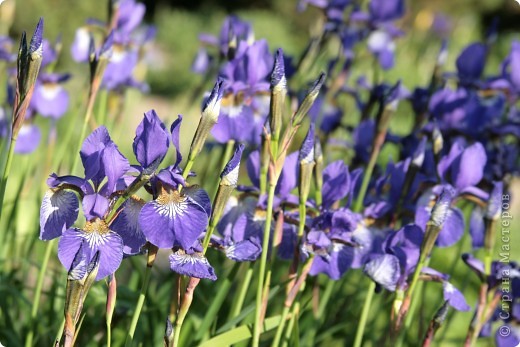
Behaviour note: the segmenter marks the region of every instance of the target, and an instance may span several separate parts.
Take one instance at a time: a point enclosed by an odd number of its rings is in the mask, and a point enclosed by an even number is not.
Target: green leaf
[[[249,324],[247,325],[243,325],[238,327],[216,336],[211,339],[204,342],[199,345],[199,347],[226,346],[228,346],[251,338],[253,330],[253,324]],[[278,316],[271,317],[264,320],[263,326],[261,330],[261,333],[269,331],[275,328],[279,325],[281,319],[281,315],[276,315]]]

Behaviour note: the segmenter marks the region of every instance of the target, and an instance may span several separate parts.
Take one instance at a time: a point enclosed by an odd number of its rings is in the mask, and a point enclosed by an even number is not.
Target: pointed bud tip
[[[271,88],[275,88],[277,87],[282,88],[286,88],[285,66],[284,65],[283,52],[280,47],[275,54],[275,59],[273,69],[271,76]]]
[[[231,185],[235,186],[237,184],[238,180],[239,168],[242,155],[245,146],[241,143],[235,146],[235,151],[232,157],[225,167],[220,176],[222,180],[225,180],[224,184]]]
[[[100,53],[100,57],[109,58],[112,52],[113,40],[114,33],[111,31],[106,38],[101,48]]]
[[[44,17],[40,17],[40,18],[37,25],[31,40],[30,47],[30,52],[31,54],[37,52],[42,53],[43,30],[44,23],[43,18]]]
[[[437,200],[432,210],[430,220],[434,225],[441,228],[445,221],[448,216],[448,212],[453,198],[455,196],[455,192],[452,187],[447,186],[443,190]]]
[[[314,161],[315,153],[314,154],[315,148],[315,143],[314,145],[315,137],[315,127],[314,123],[311,123],[307,134],[302,144],[299,155],[299,161],[308,164],[312,163]]]

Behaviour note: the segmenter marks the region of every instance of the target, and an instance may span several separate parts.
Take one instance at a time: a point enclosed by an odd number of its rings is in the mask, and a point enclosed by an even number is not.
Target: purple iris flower
[[[195,57],[191,68],[194,73],[199,74],[205,74],[208,70],[211,64],[211,58],[205,48],[199,48],[196,57]]]
[[[69,93],[63,88],[62,84],[68,80],[70,76],[69,74],[58,74],[54,73],[48,74],[43,73],[39,75],[38,81],[35,87],[33,97],[31,101],[31,107],[39,114],[45,117],[56,119],[60,118],[67,112],[69,105]]]
[[[380,254],[373,257],[370,261],[366,263],[363,270],[365,274],[378,284],[390,291],[395,291],[397,283],[399,279],[400,273],[400,269],[399,260],[396,256],[389,254]]]
[[[40,143],[41,137],[41,133],[37,125],[31,123],[30,119],[26,118],[25,122],[21,127],[19,131],[14,151],[20,154],[28,154],[34,152],[38,147]]]
[[[368,255],[376,249],[380,248],[378,238],[372,231],[370,231],[363,225],[361,216],[347,209],[343,208],[335,211],[326,211],[312,221],[312,227],[305,237],[305,242],[302,248],[304,254],[314,253],[315,255],[311,269],[309,274],[314,275],[321,273],[328,275],[331,279],[338,280],[349,268],[359,268],[365,263]]]
[[[441,193],[444,188],[448,188],[454,190],[456,196],[467,194],[475,196],[485,201],[490,195],[476,186],[482,180],[487,159],[486,153],[484,148],[481,144],[477,142],[470,146],[464,148],[459,140],[453,144],[449,153],[441,159],[437,167],[439,175],[443,183],[434,187],[423,194],[417,202],[417,208],[415,218],[415,223],[424,228],[430,217],[433,198]],[[462,236],[464,231],[464,220],[462,212],[457,207],[450,207],[448,211],[447,218],[437,240],[437,246],[444,247],[450,246],[457,242]]]
[[[151,178],[152,189],[154,193],[154,200],[145,204],[141,210],[138,219],[140,227],[148,241],[160,248],[167,248],[180,247],[185,250],[190,249],[206,229],[211,211],[211,205],[209,197],[205,191],[196,187],[184,187],[185,183],[178,166],[180,159],[178,155],[177,161],[174,165],[162,170]],[[172,142],[178,151],[179,132],[182,116],[172,124]],[[150,152],[155,156],[161,157],[162,153]],[[148,151],[157,149],[148,146]],[[163,141],[162,146],[167,148],[166,142]],[[156,131],[162,132],[156,127]],[[148,156],[147,161],[151,160]]]
[[[270,52],[266,40],[262,40],[249,44],[243,40],[239,43],[235,57],[224,65],[219,73],[224,82],[224,95],[218,122],[212,129],[213,136],[220,142],[225,142],[233,140],[258,144],[260,139],[261,130],[268,112],[269,103],[268,94],[270,84],[268,79],[273,67],[273,57]]]
[[[136,130],[136,135],[133,144],[133,150],[137,160],[142,167],[144,174],[149,174],[155,171],[167,154],[170,142],[170,135],[165,126],[156,113],[155,110],[150,110],[144,114],[144,118],[138,126]],[[178,129],[175,125],[173,129]],[[181,116],[178,121],[182,120]]]
[[[293,152],[287,156],[275,190],[276,198],[280,201],[289,198],[290,192],[297,186],[299,174],[298,165],[298,160],[299,152]],[[260,154],[258,151],[254,151],[249,155],[246,166],[249,177],[254,187],[259,188],[260,184]]]
[[[384,70],[388,70],[394,66],[394,58],[395,44],[393,41],[393,36],[389,32],[380,29],[372,32],[369,36],[367,42],[368,48],[374,55],[378,60],[379,63]]]
[[[110,202],[116,189],[116,183],[130,168],[128,160],[122,155],[104,127],[100,127],[85,139],[80,153],[85,171],[85,178],[73,176],[65,176],[59,177],[54,174],[48,179],[49,190],[43,200],[40,213],[40,238],[45,241],[61,236],[58,247],[58,257],[65,268],[70,269],[79,248],[83,246],[89,262],[98,253],[100,258],[100,265],[96,280],[102,279],[116,271],[122,260],[125,241],[119,234],[112,230],[105,220],[109,211]],[[87,221],[82,229],[71,227],[78,215],[79,202],[75,194],[64,189],[73,190],[81,197],[83,212]]]
[[[386,22],[395,20],[400,18],[404,15],[405,11],[405,0],[371,0],[369,4],[369,12],[372,20],[376,22]]]
[[[217,229],[222,236],[212,236],[213,241],[218,245],[223,248],[227,257],[235,261],[255,261],[260,255],[262,250],[261,241],[264,226],[265,216],[262,218],[262,211],[257,209],[257,199],[251,196],[246,196],[239,199],[232,197],[229,200],[224,211],[223,216],[217,226]]]
[[[182,275],[199,278],[209,279],[215,281],[217,277],[214,270],[202,253],[202,247],[198,241],[195,245],[187,250],[180,249],[172,253],[169,257],[171,270]]]
[[[12,62],[16,60],[16,54],[11,53],[12,51],[13,44],[13,40],[10,38],[6,36],[0,36],[0,61],[3,61]]]
[[[456,65],[459,79],[462,84],[471,84],[479,80],[484,70],[486,60],[487,52],[487,48],[484,44],[480,43],[472,43],[463,50],[459,56],[456,61]]]

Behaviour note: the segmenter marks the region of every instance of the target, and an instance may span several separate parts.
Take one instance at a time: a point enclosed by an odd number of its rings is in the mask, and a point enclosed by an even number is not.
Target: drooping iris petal
[[[397,282],[399,278],[400,274],[399,260],[396,256],[388,254],[382,255],[377,255],[365,265],[364,269],[364,273],[368,275],[371,279],[386,289],[390,291],[395,291]]]
[[[130,255],[137,254],[140,252],[142,246],[146,243],[146,239],[139,225],[139,214],[145,203],[143,200],[137,197],[131,197],[120,208],[121,211],[111,225],[111,229],[120,235],[123,241],[123,252]]]
[[[209,217],[211,214],[211,201],[206,191],[195,186],[185,188],[184,193],[187,196],[204,209]]]
[[[86,222],[85,230],[74,228],[67,229],[63,234],[58,244],[58,257],[65,268],[70,269],[76,254],[83,243],[84,250],[88,256],[87,262],[88,264],[99,251],[99,269],[95,280],[99,280],[115,272],[121,263],[123,256],[123,243],[121,237],[116,233],[110,231],[104,222],[98,221],[93,223]]]
[[[320,273],[324,273],[332,279],[337,280],[350,268],[354,256],[354,252],[353,248],[342,244],[333,243],[332,250],[327,258],[320,255],[315,256],[309,274],[314,276]]]
[[[65,230],[74,224],[78,216],[79,206],[78,200],[75,194],[71,192],[63,190],[56,190],[58,191],[49,190],[44,196],[40,210],[40,239],[45,241],[53,239],[62,235]]]
[[[215,281],[217,277],[212,266],[209,263],[202,253],[197,253],[187,254],[184,250],[180,250],[175,252],[169,256],[170,262],[170,266],[171,270],[182,275],[204,279],[203,278],[209,279]]]
[[[323,206],[326,208],[330,207],[334,202],[342,199],[349,193],[350,185],[350,176],[347,167],[341,159],[328,165],[323,172],[323,185],[322,189],[323,201]]]
[[[247,261],[255,261],[260,256],[262,248],[260,245],[253,241],[248,239],[249,240],[244,240],[231,245],[226,247],[225,248],[226,255],[229,259],[240,262]]]
[[[462,238],[465,229],[464,224],[464,218],[462,212],[457,208],[450,208],[447,213],[446,219],[436,241],[436,245],[440,247],[448,247],[454,244]]]
[[[470,307],[467,303],[465,299],[463,294],[456,288],[446,280],[443,284],[443,290],[444,300],[448,301],[449,305],[459,311],[469,311]]]
[[[204,208],[192,198],[181,193],[175,190],[164,189],[156,200],[154,200],[144,205],[139,215],[139,224],[148,241],[160,248],[171,248],[175,246],[180,246],[185,249],[191,247],[205,229],[208,223],[208,213]]]
[[[169,134],[165,126],[153,109],[144,114],[144,118],[138,126],[136,130],[136,135],[133,142],[133,150],[137,160],[146,171],[154,172],[166,155],[169,145]]]

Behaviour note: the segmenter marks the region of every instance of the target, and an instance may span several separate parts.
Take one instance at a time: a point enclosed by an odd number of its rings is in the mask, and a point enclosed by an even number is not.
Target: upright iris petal
[[[204,207],[209,199],[204,191],[200,190],[196,192],[185,192],[186,189],[181,192],[167,187],[162,187],[159,196],[154,200],[144,205],[139,215],[139,223],[142,230],[148,241],[160,248],[171,248],[177,246],[187,249],[191,247],[205,229],[208,223],[208,213]]]
[[[136,156],[137,161],[139,162],[147,173],[155,171],[166,155],[169,145],[169,135],[164,124],[163,124],[154,110],[150,110],[144,114],[144,118],[138,126],[136,130],[136,135],[133,144],[133,150]]]

